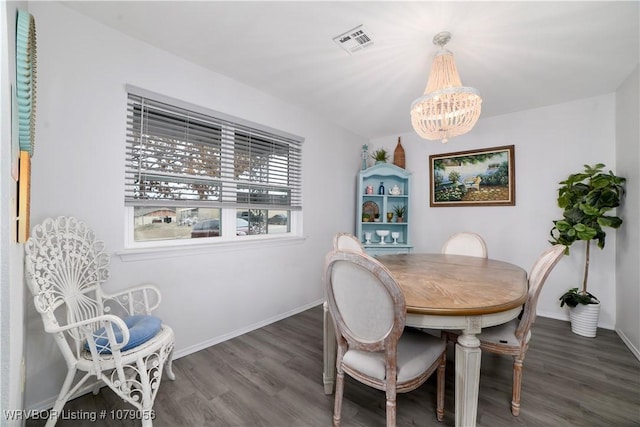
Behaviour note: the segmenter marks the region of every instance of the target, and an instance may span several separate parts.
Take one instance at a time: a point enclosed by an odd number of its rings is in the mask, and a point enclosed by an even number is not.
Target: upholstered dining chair
[[[340,425],[345,373],[364,384],[386,392],[386,426],[396,426],[396,394],[413,390],[422,385],[437,369],[437,419],[442,421],[444,413],[444,397],[446,350],[446,341],[416,330],[404,329],[406,313],[404,296],[398,284],[386,267],[367,254],[350,251],[334,251],[327,254],[324,274],[329,310],[334,320],[337,344],[336,366],[337,370],[333,422],[334,427]]]
[[[549,274],[564,254],[566,246],[560,245],[555,245],[543,252],[535,262],[528,276],[528,295],[522,312],[519,318],[502,325],[482,329],[481,334],[477,335],[482,350],[497,354],[510,355],[514,358],[513,367],[513,377],[511,411],[514,416],[518,416],[520,411],[521,390],[523,361],[532,335],[531,329],[535,321],[538,296]],[[447,340],[455,341],[458,335],[456,331],[446,331]]]
[[[472,256],[486,258],[487,256],[487,247],[483,238],[479,234],[468,232],[460,232],[449,237],[443,246],[441,252],[444,254],[450,254]]]
[[[340,232],[334,235],[333,244],[333,250],[351,250],[364,253],[365,250],[361,243],[356,236],[350,233],[344,232]]]
[[[105,252],[104,244],[85,223],[72,217],[59,217],[55,219],[50,218],[35,227],[25,246],[25,276],[36,309],[41,315],[45,331],[53,336],[66,362],[68,371],[46,426],[53,427],[66,402],[77,392],[92,388],[95,394],[103,383],[138,410],[143,426],[150,427],[153,419],[152,406],[159,387],[164,366],[170,379],[175,379],[172,369],[174,334],[172,329],[150,313],[161,303],[161,296],[157,288],[150,285],[136,287],[110,295],[103,292],[101,286],[109,277],[108,265],[111,257]],[[95,377],[95,383],[84,385],[91,377]],[[84,374],[75,381],[78,372]]]

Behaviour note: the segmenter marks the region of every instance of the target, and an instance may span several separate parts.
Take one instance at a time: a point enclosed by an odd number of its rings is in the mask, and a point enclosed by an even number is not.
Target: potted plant
[[[404,216],[406,213],[406,209],[405,205],[395,205],[393,209],[397,219],[396,221],[400,223],[404,221]]]
[[[560,182],[561,186],[558,191],[558,206],[563,209],[563,219],[553,221],[554,225],[550,232],[552,238],[551,243],[567,245],[566,254],[569,255],[569,247],[576,241],[585,241],[585,262],[581,289],[572,288],[560,297],[561,306],[569,305],[572,332],[584,336],[595,337],[600,307],[598,299],[587,291],[591,241],[596,240],[599,248],[604,249],[606,234],[603,228],[608,227],[616,229],[620,227],[623,221],[618,216],[606,215],[613,209],[618,207],[624,195],[625,178],[616,176],[611,172],[602,172],[605,165],[600,163],[593,166],[585,165],[584,172],[572,174],[564,181]]]
[[[381,148],[376,150],[372,153],[371,157],[375,160],[376,164],[381,163],[386,163],[389,157],[389,156],[388,152],[383,148]]]

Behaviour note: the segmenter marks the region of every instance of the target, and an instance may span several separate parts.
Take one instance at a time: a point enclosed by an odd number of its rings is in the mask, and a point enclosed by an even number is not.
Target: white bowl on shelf
[[[398,232],[393,232],[392,231],[391,236],[393,240],[393,244],[397,245],[398,243],[398,241],[397,241],[400,236],[400,233]]]
[[[385,241],[385,237],[387,237],[390,233],[390,231],[388,230],[376,230],[376,236],[377,234],[380,238],[380,240],[379,244],[382,245],[386,244]]]

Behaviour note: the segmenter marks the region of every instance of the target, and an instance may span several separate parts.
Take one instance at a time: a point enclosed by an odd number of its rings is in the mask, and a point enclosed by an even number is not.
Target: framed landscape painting
[[[430,174],[430,206],[434,207],[445,206],[515,206],[515,164],[514,145],[483,149],[431,155],[429,156]]]

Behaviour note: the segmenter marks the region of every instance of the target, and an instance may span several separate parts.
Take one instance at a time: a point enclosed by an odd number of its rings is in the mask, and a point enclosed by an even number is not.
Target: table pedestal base
[[[480,327],[476,329],[473,325],[469,325],[469,329],[464,330],[462,335],[458,336],[458,341],[455,346],[455,426],[475,426],[477,413],[481,357],[480,342],[474,333],[480,333]],[[470,321],[475,318],[469,318]]]

